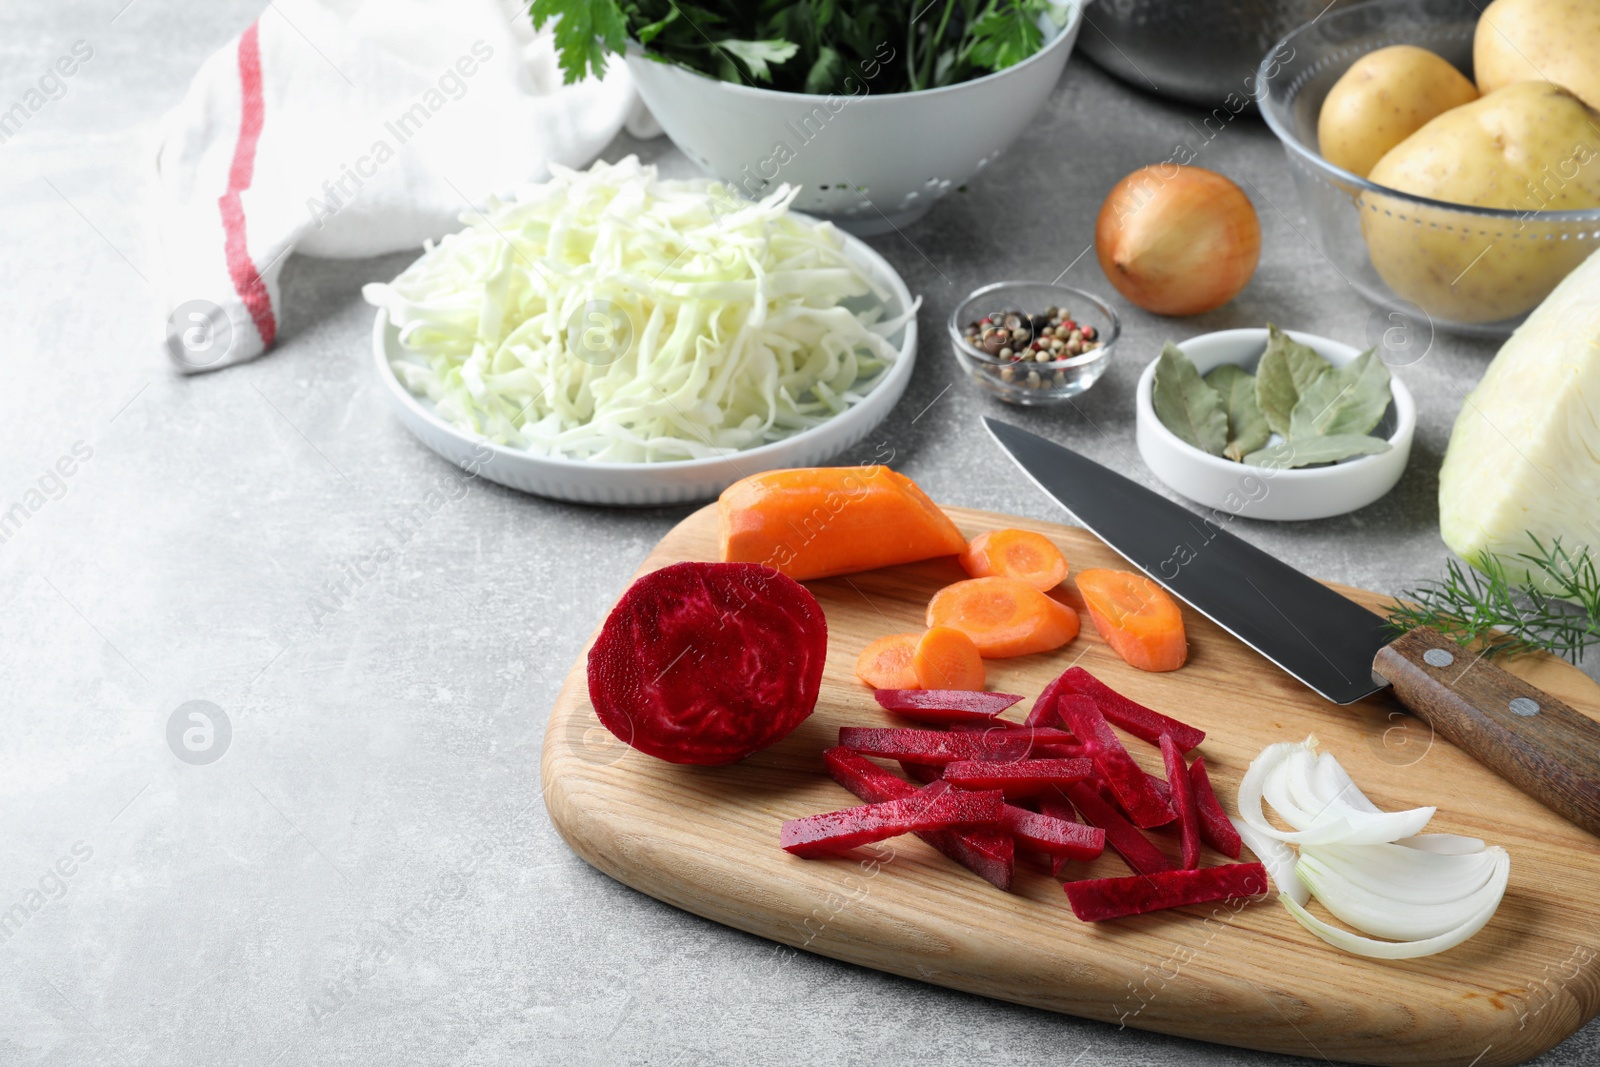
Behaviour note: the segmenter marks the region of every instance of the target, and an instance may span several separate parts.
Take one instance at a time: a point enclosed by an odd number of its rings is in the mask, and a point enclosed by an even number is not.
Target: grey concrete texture
[[[389,413],[371,373],[363,282],[397,274],[410,255],[360,262],[290,261],[284,282],[285,330],[278,349],[256,363],[193,379],[173,374],[154,339],[153,246],[145,226],[153,127],[204,58],[260,13],[260,3],[7,4],[0,12],[0,105],[16,100],[76,39],[92,42],[95,57],[0,152],[0,303],[4,324],[0,510],[39,494],[24,527],[0,544],[0,694],[0,908],[22,902],[27,916],[0,936],[0,1065],[547,1064],[1073,1063],[1092,1065],[1314,1063],[1164,1037],[1019,1008],[784,950],[646,898],[587,867],[560,842],[541,805],[538,757],[547,714],[566,670],[647,549],[690,509],[604,510],[559,504],[468,481],[413,440]],[[1283,154],[1265,128],[1243,117],[1208,144],[1197,162],[1256,183],[1264,237],[1263,266],[1239,300],[1192,321],[1159,320],[1115,299],[1127,326],[1116,365],[1075,407],[1006,411],[964,382],[941,339],[943,318],[966,291],[1000,277],[1056,278],[1110,294],[1088,248],[1097,206],[1112,183],[1136,166],[1165,158],[1201,112],[1140,95],[1075,59],[1025,141],[906,233],[872,240],[926,299],[916,380],[862,456],[886,441],[899,467],[941,501],[1052,520],[1063,516],[997,454],[976,421],[998,412],[1137,478],[1148,478],[1133,448],[1133,382],[1164,339],[1268,321],[1358,342],[1373,312],[1303,240]],[[1495,346],[1440,336],[1426,359],[1401,371],[1421,406],[1415,451],[1403,482],[1384,500],[1354,515],[1311,524],[1236,524],[1241,535],[1317,575],[1386,591],[1438,572],[1446,556],[1436,530],[1436,475],[1453,417]],[[192,703],[232,732],[220,760],[180,759]],[[1597,1062],[1600,1028],[1592,1025],[1538,1062],[1546,1067]],[[691,168],[668,143],[618,141],[608,158],[636,151],[678,174]]]

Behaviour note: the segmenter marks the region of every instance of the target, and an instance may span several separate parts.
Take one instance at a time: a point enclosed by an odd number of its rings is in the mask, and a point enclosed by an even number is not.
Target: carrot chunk
[[[943,626],[960,630],[972,639],[984,658],[1004,658],[1051,650],[1064,645],[1077,636],[1080,624],[1076,613],[1018,578],[986,577],[957,582],[938,591],[929,603],[926,619],[928,627]]]
[[[1088,569],[1077,576],[1077,586],[1097,630],[1116,653],[1130,665],[1143,670],[1155,672],[1175,670],[1183,665],[1187,656],[1187,645],[1180,609],[1163,588],[1145,576],[1131,572],[1103,569]]]
[[[997,576],[1017,578],[1044,592],[1058,585],[1067,575],[1069,565],[1060,551],[1048,538],[1035,532],[1016,529],[999,529],[985,532],[972,540],[960,557],[961,566],[974,578]]]
[[[883,466],[807,468],[771,471],[751,475],[729,486],[719,497],[722,560],[764,563],[797,580],[813,579],[962,553],[967,541],[947,516],[910,479]]]
[[[967,690],[981,691],[985,683],[985,669],[978,647],[969,636],[957,629],[935,626],[926,631],[917,642],[912,661],[912,668],[920,687],[926,689]]]
[[[912,663],[920,635],[912,633],[886,635],[870,643],[859,655],[855,670],[856,676],[865,684],[876,689],[912,689],[921,687]]]

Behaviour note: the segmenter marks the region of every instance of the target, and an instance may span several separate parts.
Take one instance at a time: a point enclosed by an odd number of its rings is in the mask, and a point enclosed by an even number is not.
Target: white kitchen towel
[[[179,369],[189,372],[210,370],[251,359],[271,346],[281,327],[278,276],[290,251],[324,257],[364,257],[404,249],[459,228],[459,216],[488,192],[547,176],[550,163],[584,167],[615,136],[633,110],[645,122],[621,61],[609,62],[604,78],[563,85],[550,30],[533,32],[524,4],[494,0],[270,0],[261,17],[202,66],[184,100],[163,119],[157,156],[159,202],[155,222],[163,266],[162,303],[166,347]]]

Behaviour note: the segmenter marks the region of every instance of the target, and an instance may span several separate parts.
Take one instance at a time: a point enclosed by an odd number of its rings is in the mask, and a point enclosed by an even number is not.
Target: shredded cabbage
[[[831,224],[804,221],[787,210],[798,190],[784,185],[758,203],[736,198],[712,180],[666,180],[631,156],[616,164],[597,163],[586,172],[554,167],[551,181],[521,188],[513,200],[462,215],[466,229],[446,237],[391,283],[365,286],[366,301],[387,310],[405,353],[390,364],[407,389],[432,401],[439,416],[468,433],[543,455],[618,463],[682,460],[724,455],[784,438],[830,419],[865,397],[900,354],[888,340],[915,314],[919,300],[892,319],[880,322],[890,294],[845,256],[843,238]]]

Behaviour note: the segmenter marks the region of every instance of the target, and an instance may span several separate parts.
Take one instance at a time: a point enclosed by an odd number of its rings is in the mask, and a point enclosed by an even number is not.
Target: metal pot
[[[1355,0],[1202,0],[1088,0],[1079,45],[1099,66],[1131,85],[1188,102],[1217,106],[1233,92],[1245,97],[1253,96],[1256,69],[1275,42],[1296,28]]]

